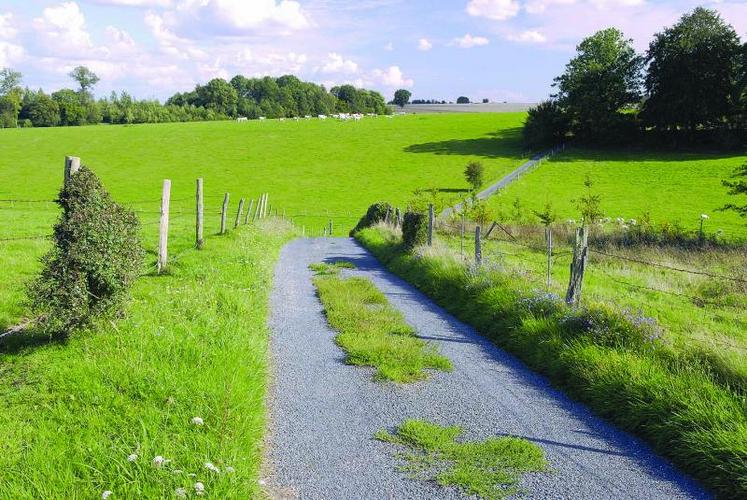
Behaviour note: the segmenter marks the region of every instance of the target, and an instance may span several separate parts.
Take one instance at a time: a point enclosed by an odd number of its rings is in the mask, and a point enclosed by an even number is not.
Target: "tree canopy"
[[[408,104],[412,95],[410,91],[406,89],[399,89],[394,93],[394,97],[392,103],[400,107],[403,107]]]

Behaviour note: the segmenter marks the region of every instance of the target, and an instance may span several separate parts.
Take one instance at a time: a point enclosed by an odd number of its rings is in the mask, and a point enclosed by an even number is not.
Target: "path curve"
[[[385,270],[377,260],[351,239],[297,239],[283,248],[275,273],[275,282],[271,300],[271,361],[273,378],[268,396],[269,430],[264,472],[267,491],[272,497],[313,499],[460,498],[459,491],[405,478],[398,470],[393,446],[373,440],[372,435],[382,427],[391,430],[407,418],[420,418],[446,425],[461,425],[468,440],[507,434],[524,437],[542,446],[554,472],[526,475],[522,483],[530,498],[616,499],[625,498],[709,498],[705,492],[635,438],[608,425],[579,404],[565,397],[515,359],[442,310],[416,289]],[[354,262],[359,269],[344,273],[369,277],[421,336],[436,345],[455,365],[452,373],[432,372],[429,380],[407,385],[373,382],[371,369],[345,365],[343,352],[333,343],[335,333],[328,327],[311,280],[310,263],[342,259]]]

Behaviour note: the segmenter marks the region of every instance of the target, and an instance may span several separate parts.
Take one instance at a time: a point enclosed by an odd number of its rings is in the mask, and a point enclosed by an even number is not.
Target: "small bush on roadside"
[[[43,268],[40,276],[29,286],[28,295],[31,308],[38,316],[38,327],[47,334],[63,336],[87,324],[97,316],[114,311],[118,308],[141,270],[144,254],[138,237],[139,222],[134,213],[123,208],[113,201],[95,174],[84,166],[73,174],[61,191],[57,202],[63,211],[54,229],[55,247],[42,258]]]
[[[354,236],[355,233],[361,230],[374,225],[385,220],[387,212],[390,211],[390,216],[393,216],[394,210],[390,204],[385,202],[379,202],[370,205],[366,213],[359,221],[350,233],[350,236]]]
[[[403,243],[405,251],[410,251],[416,247],[425,244],[427,241],[427,218],[425,214],[417,212],[412,212],[408,211],[404,215],[402,227]]]

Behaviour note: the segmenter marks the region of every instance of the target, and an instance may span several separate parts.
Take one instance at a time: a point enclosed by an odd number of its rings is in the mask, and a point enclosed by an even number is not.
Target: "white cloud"
[[[18,31],[12,25],[13,14],[9,12],[8,13],[0,15],[0,39],[11,39],[15,37]]]
[[[517,0],[470,0],[466,8],[468,14],[475,17],[483,17],[494,20],[505,20],[514,17],[519,13],[520,5]]]
[[[94,3],[105,5],[140,7],[171,7],[173,4],[172,0],[94,0]]]
[[[450,45],[455,46],[462,48],[471,48],[477,46],[482,46],[486,45],[490,42],[487,38],[480,36],[473,36],[470,34],[465,34],[464,36],[453,39]]]
[[[425,38],[421,38],[418,42],[418,50],[423,51],[428,51],[432,49],[433,45],[429,40]]]
[[[390,66],[384,70],[376,69],[372,72],[376,85],[377,83],[386,87],[411,87],[415,84],[413,80],[404,76],[401,70],[398,66]]]
[[[311,22],[308,16],[302,9],[299,2],[291,0],[250,0],[181,0],[173,14],[178,24],[189,24],[189,28],[211,28],[219,30],[221,34],[228,34],[228,30],[237,33],[245,33],[269,26],[289,30],[297,30],[309,27]]]
[[[76,2],[65,2],[57,6],[44,8],[42,16],[34,19],[33,25],[43,43],[49,52],[57,54],[67,54],[71,55],[84,53],[91,49],[93,45],[89,34],[86,29],[85,17]]]
[[[384,50],[387,51],[393,51],[394,47],[392,42],[388,42],[384,47]]]
[[[543,34],[538,31],[534,30],[529,30],[518,33],[506,35],[506,38],[511,41],[522,43],[544,43],[547,39]]]
[[[335,53],[329,53],[327,60],[319,70],[323,73],[335,73],[352,74],[358,72],[358,64],[351,60],[346,60],[342,55]]]
[[[21,60],[24,55],[24,50],[21,46],[0,40],[0,68],[7,67]]]

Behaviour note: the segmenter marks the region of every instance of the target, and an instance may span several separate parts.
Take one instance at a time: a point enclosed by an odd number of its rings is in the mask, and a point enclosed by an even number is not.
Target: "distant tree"
[[[52,99],[56,102],[59,108],[60,118],[61,125],[75,126],[85,124],[86,120],[86,109],[81,100],[81,95],[70,89],[61,89],[51,95]]]
[[[698,7],[690,13],[683,15],[678,23],[655,36],[648,49],[646,60],[649,66],[645,84],[648,97],[644,105],[642,116],[646,124],[668,129],[682,127],[691,131],[700,126],[713,126],[722,123],[733,109],[734,82],[738,80],[738,72],[742,48],[735,30],[723,21],[716,11]]]
[[[474,161],[470,161],[467,165],[464,172],[465,178],[472,187],[473,191],[477,191],[482,184],[483,184],[484,170],[482,163]]]
[[[540,103],[536,106],[529,109],[523,130],[523,135],[525,143],[531,148],[538,148],[556,145],[564,140],[569,131],[569,122],[568,117],[565,112],[555,100],[549,100]]]
[[[81,94],[91,95],[93,88],[100,80],[100,79],[95,73],[85,66],[78,66],[69,73],[69,76],[79,84]]]
[[[460,96],[459,98],[458,96],[456,103],[459,104],[468,104],[470,103],[470,99],[468,97],[464,96]]]
[[[0,72],[0,96],[4,96],[7,95],[13,91],[20,90],[22,79],[22,74],[9,68],[3,68]]]
[[[611,132],[625,119],[621,111],[640,102],[641,71],[643,60],[635,51],[632,45],[632,40],[625,38],[622,32],[614,28],[609,28],[600,31],[582,41],[577,47],[577,54],[566,66],[564,74],[554,79],[558,90],[557,96],[558,104],[567,114],[574,134],[585,139],[597,140],[610,136]]]
[[[740,196],[747,196],[747,163],[745,163],[736,170],[732,176],[734,180],[724,180],[723,182],[724,186],[729,187],[729,195]],[[724,210],[731,210],[737,212],[740,216],[747,217],[747,204],[741,205],[730,203],[721,208]]]
[[[483,100],[482,98],[482,103],[485,104],[489,103],[489,99],[488,98],[484,98]]]
[[[405,89],[399,89],[394,93],[394,97],[392,103],[400,107],[401,108],[408,104],[411,96],[411,92]]]
[[[22,118],[31,120],[35,127],[50,127],[59,125],[60,121],[59,105],[49,96],[40,90],[37,92],[30,91],[26,93],[21,113]]]
[[[15,128],[18,124],[18,117],[21,106],[20,100],[16,94],[11,93],[7,95],[0,96],[0,128]]]
[[[583,196],[576,200],[577,209],[578,209],[581,215],[583,226],[587,226],[599,220],[604,214],[601,209],[601,195],[595,192],[593,188],[594,183],[590,175],[587,175],[584,184],[586,191]]]
[[[223,79],[215,78],[204,85],[196,87],[197,100],[197,104],[207,109],[211,109],[228,116],[236,116],[238,100],[238,95],[236,89]]]

